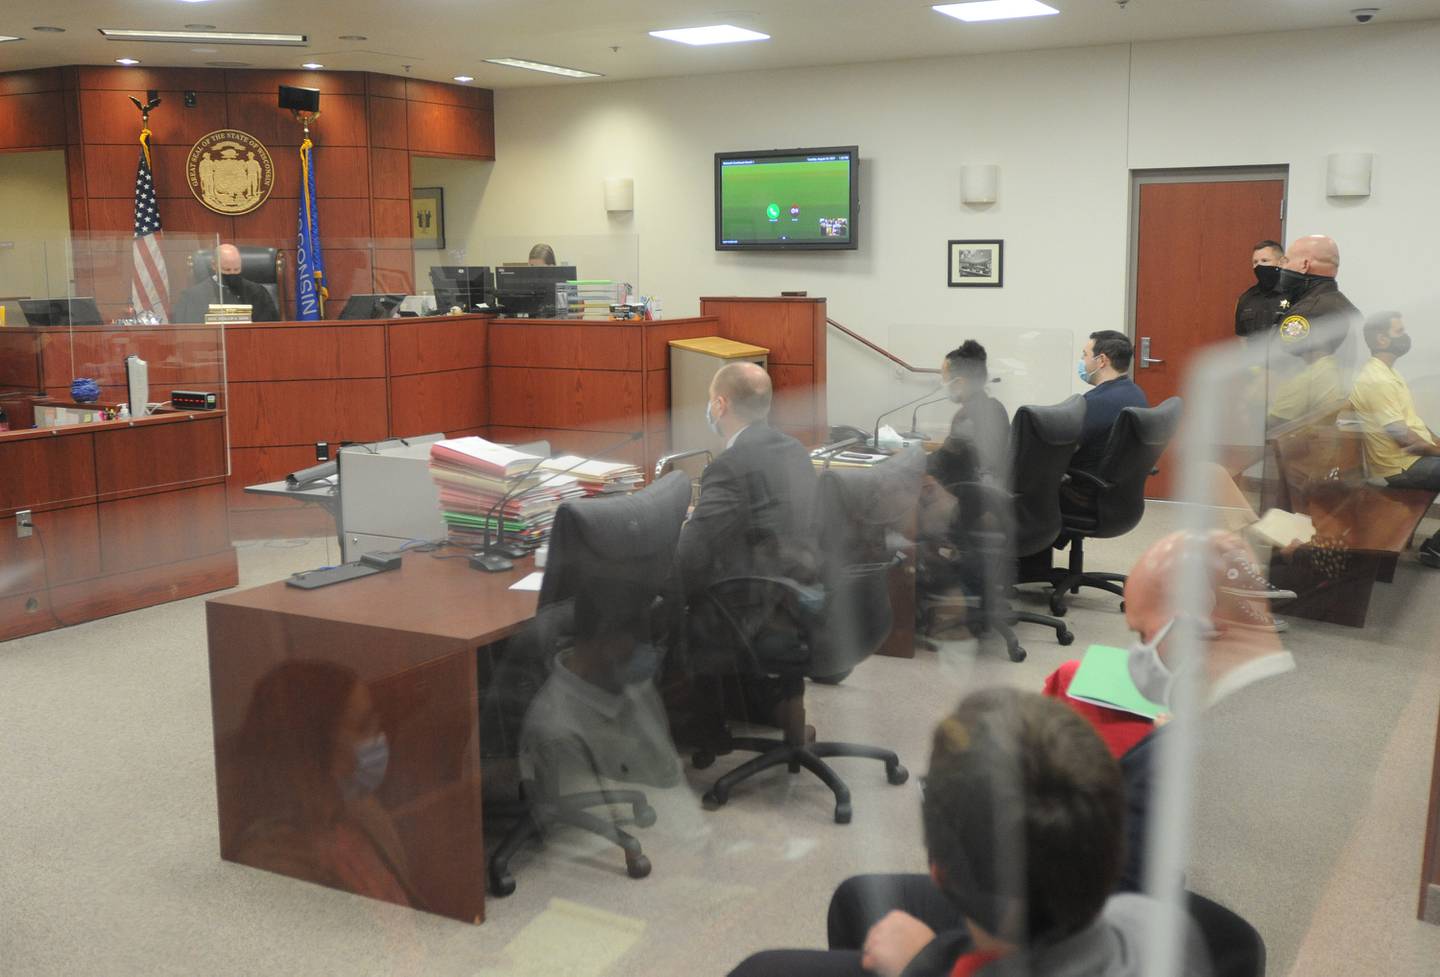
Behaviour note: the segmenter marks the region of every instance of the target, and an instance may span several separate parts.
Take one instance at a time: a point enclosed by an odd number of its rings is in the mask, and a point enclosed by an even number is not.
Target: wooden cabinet
[[[225,498],[224,414],[175,412],[140,420],[0,433],[0,568],[0,641],[236,585],[238,578]],[[19,539],[17,512],[33,512],[34,533]]]

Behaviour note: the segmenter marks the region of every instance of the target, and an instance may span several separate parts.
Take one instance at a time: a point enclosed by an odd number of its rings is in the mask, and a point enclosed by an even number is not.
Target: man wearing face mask
[[[1009,416],[1003,404],[989,395],[987,388],[989,381],[986,350],[975,340],[967,340],[948,354],[942,364],[942,377],[949,390],[950,399],[958,405],[952,421],[949,435],[941,447],[930,455],[928,473],[953,493],[956,486],[983,480],[1004,484],[1008,468]]]
[[[1358,372],[1349,400],[1364,427],[1364,451],[1371,476],[1383,477],[1391,487],[1440,491],[1440,440],[1418,416],[1408,384],[1395,369],[1396,361],[1411,350],[1411,340],[1400,312],[1386,311],[1374,314],[1365,321],[1362,334],[1373,356]],[[1440,530],[1419,546],[1419,558],[1425,565],[1440,569]]]
[[[725,440],[725,450],[708,465],[701,479],[700,496],[680,536],[677,558],[686,594],[700,594],[711,582],[728,577],[755,574],[806,575],[812,563],[808,538],[816,476],[807,450],[795,439],[768,424],[773,385],[764,368],[752,363],[731,363],[719,369],[712,380],[706,412],[711,429]]]
[[[1339,289],[1336,280],[1340,262],[1338,246],[1332,238],[1322,235],[1311,235],[1295,240],[1285,255],[1275,281],[1275,292],[1280,296],[1279,329],[1281,335],[1296,338],[1317,334],[1318,340],[1342,342],[1352,326],[1360,324],[1361,313]]]
[[[1132,343],[1123,333],[1113,330],[1101,330],[1090,334],[1076,367],[1080,378],[1092,388],[1085,393],[1086,412],[1079,445],[1070,462],[1070,468],[1090,472],[1098,471],[1111,430],[1121,411],[1128,407],[1149,407],[1148,400],[1143,390],[1130,379],[1128,372],[1133,354]]]
[[[721,698],[706,675],[714,675],[725,662],[733,662],[735,650],[729,639],[713,640],[730,633],[717,608],[703,596],[713,582],[737,576],[783,576],[811,584],[817,575],[811,517],[817,480],[808,451],[797,440],[768,425],[773,389],[769,374],[755,363],[742,362],[723,365],[712,379],[705,415],[712,430],[725,440],[725,449],[707,466],[701,478],[699,497],[678,541],[676,564],[688,608],[688,669],[701,677],[690,691],[681,690],[679,701],[669,692],[678,741],[719,745],[716,753],[726,750],[715,707]],[[738,702],[730,689],[732,715],[773,724],[779,685],[764,679],[742,680]],[[740,627],[757,631],[766,624],[774,605],[769,590],[760,590],[748,604]]]
[[[1285,260],[1284,246],[1274,240],[1263,240],[1252,248],[1252,268],[1257,282],[1240,295],[1235,309],[1235,332],[1238,337],[1246,337],[1271,330],[1276,323],[1281,299],[1274,289],[1281,265]]]
[[[1273,685],[1240,695],[1248,687],[1294,670],[1294,659],[1282,648],[1269,609],[1270,601],[1294,598],[1293,592],[1276,590],[1260,573],[1248,547],[1233,533],[1217,530],[1198,534],[1172,533],[1149,547],[1132,568],[1125,587],[1125,621],[1136,637],[1129,647],[1128,670],[1137,690],[1153,703],[1170,708],[1176,681],[1174,658],[1176,645],[1188,628],[1204,660],[1187,667],[1198,668],[1199,698],[1210,718],[1202,739],[1213,754],[1242,756],[1257,769],[1283,764],[1284,754],[1255,751],[1256,744],[1223,744],[1220,738],[1235,729],[1253,730],[1255,724],[1226,722],[1221,711],[1245,711],[1280,720],[1273,704],[1281,694]],[[1134,716],[1067,697],[1077,662],[1063,664],[1046,682],[1045,693],[1063,699],[1090,721],[1118,757],[1127,785],[1127,861],[1118,888],[1123,891],[1139,889],[1143,885],[1148,817],[1164,728]],[[1203,620],[1183,617],[1177,586],[1183,560],[1188,554],[1203,560],[1210,589],[1203,602],[1211,609]],[[1285,774],[1277,773],[1256,781],[1256,789],[1285,780]],[[1231,802],[1240,802],[1238,780],[1225,786]],[[1284,733],[1275,733],[1276,750]]]
[[[274,301],[263,287],[242,277],[242,263],[238,248],[232,244],[222,244],[216,250],[216,262],[218,272],[184,290],[176,301],[172,321],[176,323],[203,323],[209,304],[242,304],[251,305],[251,322],[274,322],[279,318]]]

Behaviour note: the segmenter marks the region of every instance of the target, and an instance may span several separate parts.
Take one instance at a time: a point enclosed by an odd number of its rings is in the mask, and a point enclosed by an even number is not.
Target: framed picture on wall
[[[948,286],[953,287],[1003,287],[1003,240],[950,240],[948,244]]]
[[[418,250],[427,249],[439,250],[445,248],[444,209],[443,204],[443,188],[436,187],[414,188],[412,192],[412,231],[413,247]]]

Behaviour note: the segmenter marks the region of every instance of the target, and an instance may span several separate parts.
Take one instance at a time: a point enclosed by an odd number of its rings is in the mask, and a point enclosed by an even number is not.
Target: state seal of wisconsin
[[[275,169],[271,156],[258,139],[248,133],[233,129],[224,129],[211,132],[201,137],[190,150],[186,163],[187,182],[194,196],[207,208],[217,213],[232,216],[246,214],[259,208],[269,196],[274,184]]]

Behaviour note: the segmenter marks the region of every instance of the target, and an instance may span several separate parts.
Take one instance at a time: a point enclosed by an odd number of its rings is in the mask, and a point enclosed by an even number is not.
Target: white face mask
[[[1169,706],[1169,701],[1174,682],[1174,674],[1159,656],[1158,648],[1175,624],[1173,617],[1155,635],[1150,642],[1138,640],[1130,645],[1128,663],[1129,673],[1138,691],[1148,700],[1158,705]]]

